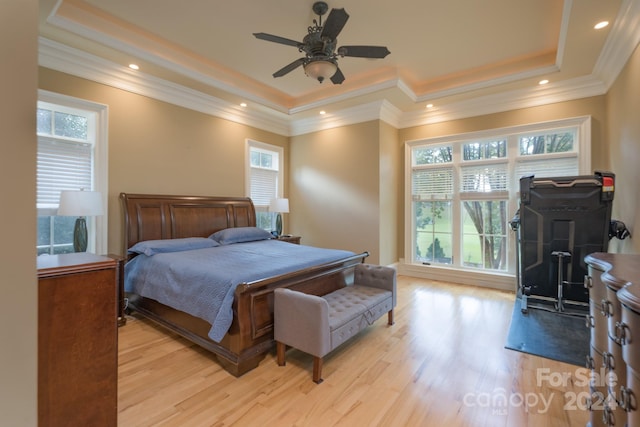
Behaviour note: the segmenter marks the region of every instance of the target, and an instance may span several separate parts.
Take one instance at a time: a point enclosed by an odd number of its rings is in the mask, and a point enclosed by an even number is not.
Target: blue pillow
[[[214,247],[219,246],[218,242],[204,237],[188,237],[190,238],[167,239],[142,241],[137,243],[128,250],[128,252],[142,254],[149,256],[159,253],[176,252],[197,249]]]
[[[229,228],[218,231],[209,236],[209,238],[214,240],[222,245],[226,245],[236,243],[255,241],[271,239],[273,236],[266,230],[256,227],[237,227],[233,228]]]

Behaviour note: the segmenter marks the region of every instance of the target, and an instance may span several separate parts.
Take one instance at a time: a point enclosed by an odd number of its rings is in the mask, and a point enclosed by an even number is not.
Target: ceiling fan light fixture
[[[304,70],[306,75],[322,83],[325,79],[330,78],[335,74],[337,70],[337,66],[334,62],[327,60],[315,60],[311,61],[304,65]]]
[[[311,9],[318,15],[318,19],[313,20],[314,25],[307,28],[308,34],[304,37],[302,42],[266,33],[253,33],[254,37],[262,40],[295,47],[304,55],[272,74],[274,78],[281,77],[302,66],[307,76],[311,77],[321,83],[328,78],[336,85],[342,84],[345,78],[337,63],[338,56],[347,57],[381,59],[386,57],[391,52],[384,46],[349,45],[336,48],[337,38],[349,18],[349,14],[342,8],[333,8],[329,13],[328,17],[323,24],[322,17],[328,10],[328,4],[323,1],[316,1]]]

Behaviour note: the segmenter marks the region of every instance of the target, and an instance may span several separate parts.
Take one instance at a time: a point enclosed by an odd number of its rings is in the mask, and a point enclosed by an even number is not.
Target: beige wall
[[[0,140],[0,192],[3,202],[0,212],[0,231],[3,243],[0,247],[0,271],[2,272],[0,306],[2,317],[0,324],[0,337],[2,341],[0,353],[0,426],[37,426],[37,287],[35,259],[36,225],[35,185],[36,147],[35,118],[37,79],[37,36],[38,2],[34,0],[2,0],[0,4],[0,82],[0,126],[2,133]]]
[[[379,201],[380,213],[379,232],[380,264],[387,265],[392,264],[398,261],[398,245],[399,237],[402,233],[401,228],[402,218],[398,216],[399,208],[403,199],[403,178],[401,174],[401,166],[403,162],[403,151],[401,146],[398,142],[398,130],[385,122],[379,121],[380,133],[379,188]]]
[[[108,105],[109,111],[109,221],[108,249],[110,253],[122,253],[122,212],[118,197],[121,192],[140,193],[233,196],[245,196],[245,142],[247,138],[284,147],[288,159],[288,138],[163,102],[44,68],[40,68],[39,79],[39,88]],[[288,169],[285,163],[285,184],[288,180]]]
[[[350,250],[356,252],[370,251],[369,262],[378,263],[380,258],[380,246],[379,227],[381,214],[379,181],[380,173],[380,130],[378,120],[292,137],[290,145],[290,225],[292,233],[301,235],[305,244],[317,246]]]
[[[398,208],[401,198],[401,176],[402,150],[398,142],[398,130],[381,120],[364,123],[298,136],[291,138],[291,226],[293,233],[303,235],[304,243],[317,246],[347,249],[356,252],[369,251],[367,262],[388,265],[398,261],[398,235],[399,225]]]
[[[536,107],[505,112],[403,129],[399,130],[399,138],[400,144],[410,141],[443,136],[536,123],[581,116],[592,116],[592,170],[598,169],[607,170],[609,166],[608,156],[609,157],[605,134],[606,117],[604,96],[597,96],[588,98]],[[398,245],[400,258],[404,257],[404,230],[399,233]],[[404,200],[400,200],[400,214],[402,223],[404,216]],[[401,166],[404,175],[404,162]]]
[[[632,233],[632,238],[621,241],[613,239],[610,246],[610,251],[615,252],[640,254],[640,121],[638,117],[640,110],[640,49],[637,48],[606,96],[607,115],[608,119],[606,142],[610,167],[616,174],[616,185],[612,217],[624,222]]]

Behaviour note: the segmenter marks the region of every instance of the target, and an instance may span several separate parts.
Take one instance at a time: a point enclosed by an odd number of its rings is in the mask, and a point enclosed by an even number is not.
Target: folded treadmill
[[[587,269],[584,259],[590,253],[607,251],[608,246],[615,177],[613,173],[596,171],[594,175],[566,177],[545,177],[525,176],[520,179],[520,206],[510,226],[517,234],[517,262],[518,296],[523,298],[521,305],[523,313],[527,311],[527,299],[536,299],[543,303],[553,303],[557,311],[564,311],[565,304],[574,304],[578,306],[588,306],[588,291],[583,285]]]

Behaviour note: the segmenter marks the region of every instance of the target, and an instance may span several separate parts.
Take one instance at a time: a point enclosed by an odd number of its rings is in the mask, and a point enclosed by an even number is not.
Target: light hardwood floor
[[[395,326],[386,325],[386,316],[325,358],[323,370],[324,383],[317,385],[311,381],[312,357],[293,349],[288,350],[286,367],[277,366],[274,350],[258,367],[238,379],[225,372],[207,352],[143,319],[129,317],[127,324],[119,329],[119,426],[347,426],[586,426],[589,413],[582,409],[588,388],[575,383],[580,367],[504,349],[515,296],[510,293],[399,276],[398,281],[398,304],[395,311]]]

